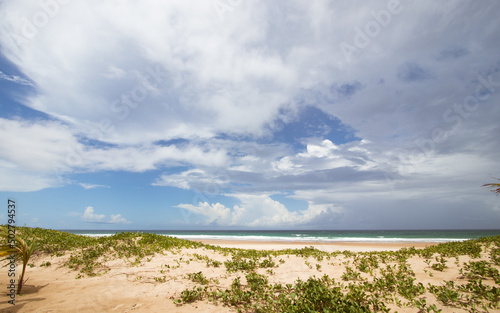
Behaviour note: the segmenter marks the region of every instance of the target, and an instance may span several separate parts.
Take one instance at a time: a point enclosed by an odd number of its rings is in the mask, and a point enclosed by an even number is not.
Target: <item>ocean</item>
[[[329,230],[310,230],[306,231],[300,230],[277,230],[273,231],[267,230],[251,230],[238,231],[234,230],[226,231],[205,230],[193,231],[153,230],[137,231],[177,237],[190,240],[233,240],[295,242],[308,242],[325,243],[348,242],[377,243],[416,242],[440,242],[461,241],[483,237],[500,235],[500,230],[370,230],[335,231]],[[109,236],[122,231],[118,230],[64,230],[64,231],[77,234],[91,236]],[[131,230],[122,230],[130,232]]]

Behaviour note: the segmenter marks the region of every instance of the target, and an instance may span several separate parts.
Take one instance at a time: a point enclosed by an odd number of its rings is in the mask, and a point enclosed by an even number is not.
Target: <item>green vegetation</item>
[[[361,277],[360,273],[356,272],[355,270],[348,266],[347,267],[346,265],[344,274],[342,275],[342,279],[345,281],[350,281],[363,280]]]
[[[0,247],[0,257],[6,257],[0,261],[7,262],[5,266],[7,266],[10,264],[10,260],[9,256],[14,254],[16,262],[21,259],[22,263],[22,268],[21,275],[18,281],[17,294],[21,294],[22,289],[24,282],[24,276],[26,271],[26,267],[32,255],[35,250],[37,245],[36,240],[28,240],[26,236],[22,237],[17,233],[10,232],[8,228],[0,225],[0,240],[2,240],[2,243]],[[15,238],[14,243],[12,243],[12,238]]]
[[[268,268],[277,267],[276,263],[272,259],[270,255],[266,258],[261,261],[259,252],[254,255],[246,255],[251,258],[243,258],[241,253],[237,253],[232,259],[224,262],[226,269],[230,272],[235,272],[244,270],[247,271],[254,270],[257,268]],[[247,250],[250,251],[257,251],[255,250]]]
[[[466,278],[470,280],[493,278],[496,284],[500,284],[500,276],[499,271],[488,262],[486,261],[472,261],[467,264],[464,264],[464,268],[460,269],[461,274]]]
[[[220,261],[214,260],[209,258],[208,256],[204,255],[203,256],[196,253],[195,254],[194,252],[193,257],[198,260],[204,261],[206,262],[206,266],[208,267],[212,266],[213,267],[220,267],[221,263]]]
[[[446,263],[447,261],[441,255],[440,257],[436,257],[436,261],[439,263],[435,263],[431,266],[434,270],[443,272],[446,267],[447,269]]]
[[[175,303],[180,304],[208,298],[210,301],[234,307],[240,311],[269,312],[371,312],[375,310],[385,310],[384,304],[371,297],[365,297],[365,294],[356,293],[356,291],[344,293],[337,283],[326,275],[321,278],[311,277],[307,281],[297,280],[295,285],[269,284],[266,276],[251,272],[245,276],[248,285],[242,285],[240,277],[235,278],[229,289],[223,290],[219,289],[213,290],[199,287],[183,291]]]
[[[200,271],[201,272],[187,274],[189,279],[190,279],[194,282],[198,282],[199,284],[204,285],[208,284],[209,280],[208,279],[204,277],[203,273]]]
[[[450,306],[474,312],[498,309],[500,297],[500,276],[498,267],[500,263],[500,236],[488,237],[460,242],[449,242],[422,249],[411,248],[394,251],[355,253],[348,251],[328,253],[311,247],[276,251],[246,250],[212,246],[171,237],[145,233],[120,233],[107,237],[93,238],[49,230],[18,227],[18,233],[26,239],[25,245],[38,241],[39,253],[55,256],[70,254],[66,266],[78,271],[77,279],[107,273],[106,261],[120,258],[134,267],[150,260],[154,254],[178,253],[183,248],[201,248],[217,252],[225,261],[211,259],[206,256],[194,253],[186,258],[182,256],[174,260],[177,265],[165,264],[159,273],[175,270],[184,263],[199,262],[226,272],[221,278],[231,277],[232,283],[221,288],[218,278],[207,278],[202,271],[182,275],[180,279],[188,279],[197,285],[180,292],[174,301],[178,305],[203,300],[232,307],[240,311],[257,312],[387,312],[394,308],[412,307],[421,312],[440,312],[443,306]],[[299,279],[292,284],[269,283],[270,277],[289,257],[302,258],[311,271],[322,271],[325,275],[319,278],[313,276],[304,281]],[[439,276],[443,272],[454,270],[460,273],[456,280],[435,284],[424,285],[418,282],[409,262],[414,257],[423,261]],[[331,266],[343,266],[344,272],[338,275],[338,282],[329,275]],[[172,278],[164,276],[153,278],[155,282],[162,283]],[[456,267],[448,268],[449,258],[454,258]],[[466,256],[467,262],[460,264],[459,260]],[[39,266],[50,266],[50,262],[46,261]],[[141,277],[136,279],[137,283],[142,282]]]
[[[166,250],[175,250],[183,248],[192,248],[203,247],[204,245],[200,243],[171,237],[147,233],[129,232],[118,233],[112,236],[95,238],[94,237],[82,236],[59,231],[39,228],[17,227],[15,230],[25,238],[29,238],[33,243],[36,239],[37,245],[37,250],[41,253],[46,253],[52,256],[61,256],[66,253],[70,253],[70,258],[66,265],[70,268],[80,271],[79,279],[85,276],[94,276],[106,272],[107,268],[103,264],[106,260],[114,258],[122,258],[128,261],[132,265],[139,265],[142,260],[147,256],[151,256],[157,253],[162,253]]]
[[[213,286],[196,287],[183,291],[180,297],[175,300],[178,305],[192,301],[207,300],[236,308],[240,311],[255,312],[388,312],[390,305],[400,307],[414,307],[420,312],[442,312],[438,305],[427,303],[428,295],[434,295],[438,303],[447,306],[460,307],[471,312],[487,311],[491,309],[497,309],[500,296],[500,288],[491,285],[492,281],[496,284],[500,284],[498,270],[493,266],[498,264],[499,258],[500,236],[460,242],[445,243],[423,249],[408,248],[397,251],[354,253],[348,251],[331,253],[322,252],[311,247],[302,249],[274,251],[258,251],[248,250],[244,252],[235,249],[231,251],[223,250],[227,254],[232,254],[233,258],[225,263],[227,271],[231,273],[245,273],[246,284],[237,276],[229,288],[223,289]],[[312,277],[305,281],[298,279],[293,285],[269,284],[266,276],[255,273],[259,268],[259,257],[272,261],[271,256],[292,255],[306,258],[305,264],[312,269],[312,265],[306,259],[310,257],[320,260],[333,258],[342,254],[346,259],[350,259],[355,267],[349,266],[350,260],[343,262],[345,270],[341,277],[345,283],[337,282],[326,274],[320,278]],[[482,252],[487,253],[488,246],[491,261],[470,261],[461,268],[462,278],[469,281],[457,283],[452,281],[441,284],[424,286],[416,277],[408,262],[409,258],[415,256],[424,258],[431,268],[441,272],[447,269],[448,258],[455,258],[458,265],[459,256],[466,255],[473,259],[481,257]],[[371,275],[371,279],[363,278],[362,273]],[[430,265],[432,256],[436,262]],[[487,285],[484,281],[490,281]]]

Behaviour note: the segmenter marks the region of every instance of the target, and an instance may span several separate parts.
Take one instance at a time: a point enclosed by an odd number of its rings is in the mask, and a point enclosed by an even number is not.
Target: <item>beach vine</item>
[[[148,233],[132,232],[118,233],[112,236],[97,238],[38,228],[18,227],[19,234],[30,241],[38,242],[36,254],[43,254],[55,257],[69,254],[65,266],[77,271],[77,279],[99,275],[105,275],[109,270],[106,263],[111,260],[122,259],[130,266],[137,266],[149,261],[157,254],[178,254],[185,249],[197,249],[195,253],[175,259],[177,266],[166,265],[161,271],[162,276],[150,279],[156,284],[168,282],[166,275],[168,271],[190,262],[205,263],[207,270],[211,268],[227,272],[223,277],[215,278],[202,271],[192,272],[178,277],[190,281],[194,286],[178,292],[173,301],[178,305],[200,301],[208,301],[215,304],[228,306],[243,312],[387,312],[401,308],[413,308],[419,312],[440,312],[444,307],[458,308],[471,312],[487,312],[499,309],[500,293],[500,236],[440,244],[421,249],[404,248],[397,251],[363,252],[342,251],[326,252],[310,247],[299,249],[271,250],[257,250],[225,248],[177,238]],[[303,259],[311,274],[307,279],[297,279],[292,283],[281,283],[271,278],[281,266],[286,266],[289,257]],[[431,277],[414,272],[411,261],[419,259],[425,272],[435,275],[453,270],[460,274],[455,279],[438,282]],[[204,250],[216,252],[223,260],[203,255]],[[331,272],[332,267],[343,269],[343,273],[334,278]],[[219,278],[231,278],[230,285],[221,284]],[[147,280],[142,276],[134,281],[139,284]],[[47,267],[51,264],[46,261],[39,266]],[[422,282],[423,277],[427,277],[431,282]]]

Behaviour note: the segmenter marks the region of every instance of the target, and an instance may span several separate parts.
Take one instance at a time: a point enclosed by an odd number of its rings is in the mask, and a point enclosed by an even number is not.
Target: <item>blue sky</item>
[[[500,5],[495,1],[436,2],[432,1],[202,1],[101,1],[94,3],[78,1],[49,0],[45,1],[0,1],[0,200],[5,206],[0,218],[6,221],[7,198],[15,198],[19,204],[17,225],[64,229],[377,229],[496,228],[500,225],[500,199],[480,185],[500,179]]]

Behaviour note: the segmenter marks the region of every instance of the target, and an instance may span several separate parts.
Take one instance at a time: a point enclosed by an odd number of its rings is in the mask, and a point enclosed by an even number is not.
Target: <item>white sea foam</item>
[[[355,242],[366,243],[414,243],[437,242],[439,243],[455,241],[462,241],[469,240],[464,238],[460,239],[452,238],[393,238],[379,237],[375,238],[371,237],[338,237],[334,238],[324,237],[308,237],[264,236],[243,236],[221,235],[197,235],[176,234],[167,234],[167,235],[189,240],[222,240],[245,241],[267,241],[290,242],[306,242],[329,243]]]
[[[89,237],[106,237],[114,235],[115,234],[91,234],[81,233],[77,233],[75,234]]]
[[[439,243],[468,240],[470,238],[422,238],[400,237],[391,237],[380,235],[371,237],[367,236],[363,237],[349,236],[338,237],[328,236],[321,236],[321,233],[316,236],[298,232],[283,236],[278,235],[274,236],[254,234],[226,234],[194,233],[188,234],[180,232],[179,233],[157,232],[160,234],[190,240],[218,240],[241,241],[256,241],[292,242],[335,243],[420,243],[424,243],[428,242]],[[75,234],[91,237],[105,237],[115,235],[111,232],[93,233],[89,233],[82,231]]]

